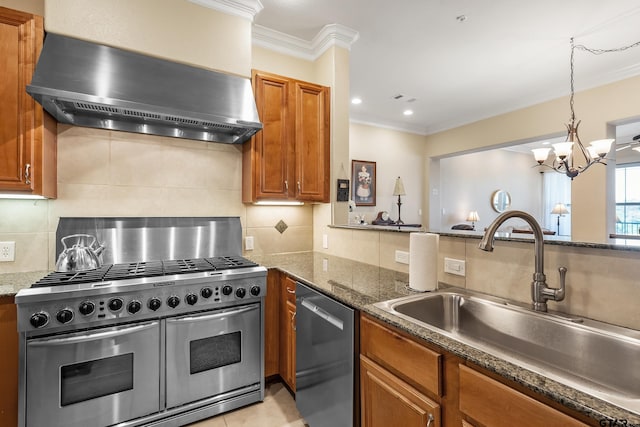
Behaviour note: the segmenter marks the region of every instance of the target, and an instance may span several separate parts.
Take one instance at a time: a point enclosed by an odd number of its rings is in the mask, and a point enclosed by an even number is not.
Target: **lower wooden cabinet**
[[[459,407],[461,412],[475,421],[480,425],[488,427],[542,427],[551,426],[574,427],[583,427],[587,425],[555,409],[466,366],[462,365],[459,367],[460,389]]]
[[[280,376],[293,392],[295,392],[296,364],[296,332],[295,327],[296,305],[295,299],[296,281],[284,274],[281,277],[281,284],[280,329]]]
[[[366,357],[361,355],[360,360],[361,399],[361,427],[387,427],[391,426],[414,427],[440,427],[440,406],[436,403],[405,382],[401,380]]]
[[[10,296],[4,296],[0,298],[0,342],[2,346],[0,354],[0,426],[16,426],[18,421],[18,363],[19,365],[18,344],[19,338],[17,330],[17,320],[16,307],[14,303],[14,297]]]
[[[267,294],[265,298],[264,315],[264,371],[265,378],[273,377],[279,374],[280,333],[280,309],[279,305],[280,297],[280,272],[276,269],[269,269],[267,275]]]

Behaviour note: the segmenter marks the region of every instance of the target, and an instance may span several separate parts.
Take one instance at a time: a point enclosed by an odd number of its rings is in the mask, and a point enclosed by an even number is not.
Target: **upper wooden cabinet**
[[[56,166],[56,123],[26,91],[26,86],[31,80],[39,54],[42,48],[44,31],[42,17],[5,8],[0,7],[0,62],[2,66],[2,77],[0,81],[0,192],[21,195],[31,195],[55,198],[57,185]]]
[[[264,128],[243,146],[243,202],[248,203],[264,200],[293,200],[309,202],[328,202],[330,193],[329,181],[330,173],[330,88],[314,84],[253,70],[252,79],[259,117]]]

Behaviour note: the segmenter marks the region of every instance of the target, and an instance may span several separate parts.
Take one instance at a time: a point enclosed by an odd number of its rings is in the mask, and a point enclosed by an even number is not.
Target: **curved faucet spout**
[[[549,288],[546,283],[546,277],[544,273],[544,236],[540,226],[533,216],[523,211],[514,210],[504,212],[493,221],[486,230],[479,245],[479,249],[490,252],[494,250],[494,244],[495,234],[498,228],[507,220],[511,218],[519,218],[525,220],[530,226],[533,233],[535,245],[535,260],[534,258],[535,268],[531,291],[534,311],[547,311],[547,307],[546,300],[551,299],[557,301],[564,299],[565,293],[565,280],[566,268],[561,267],[560,272],[560,289]]]

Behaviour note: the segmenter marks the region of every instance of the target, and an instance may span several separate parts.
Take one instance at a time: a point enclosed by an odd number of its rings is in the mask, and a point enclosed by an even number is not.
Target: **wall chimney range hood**
[[[119,49],[49,33],[46,38],[31,84],[27,86],[27,92],[60,122],[80,126],[225,143],[243,143],[262,128],[257,111],[250,80],[246,78],[198,68]]]

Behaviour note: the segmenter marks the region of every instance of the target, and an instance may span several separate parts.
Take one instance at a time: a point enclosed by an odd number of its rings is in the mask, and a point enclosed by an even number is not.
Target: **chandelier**
[[[588,48],[582,45],[574,45],[574,38],[571,38],[570,71],[570,122],[566,124],[567,132],[567,137],[565,142],[553,144],[553,160],[551,164],[546,163],[551,148],[540,148],[532,149],[533,155],[539,166],[545,166],[565,175],[572,179],[588,169],[592,165],[597,163],[604,164],[605,157],[609,152],[614,139],[604,139],[591,142],[590,147],[585,147],[580,140],[578,133],[578,127],[582,121],[576,121],[574,109],[574,52],[576,48],[582,50],[595,54],[622,51],[640,45],[640,41],[631,45],[616,49],[594,49]],[[574,145],[577,145],[579,152],[585,160],[584,165],[574,165]]]

